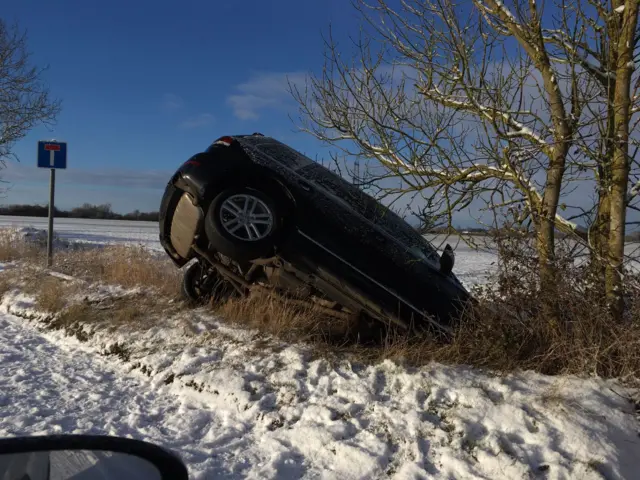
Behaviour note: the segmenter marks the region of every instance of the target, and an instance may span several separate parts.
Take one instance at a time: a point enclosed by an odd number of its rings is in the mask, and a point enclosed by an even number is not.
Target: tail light
[[[214,142],[214,145],[222,145],[228,147],[232,144],[233,140],[234,139],[230,136],[225,136],[220,138]]]

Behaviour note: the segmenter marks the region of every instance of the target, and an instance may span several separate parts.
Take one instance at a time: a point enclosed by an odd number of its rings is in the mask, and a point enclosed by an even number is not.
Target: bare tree
[[[611,217],[609,231],[607,274],[607,295],[614,312],[619,317],[622,313],[624,305],[623,301],[621,271],[624,254],[626,212],[629,200],[627,194],[630,166],[629,147],[631,114],[634,108],[630,94],[633,69],[635,69],[635,49],[637,44],[638,0],[613,0],[614,33],[610,36],[615,52],[615,78],[613,100],[613,156],[611,164],[611,199],[610,203]]]
[[[608,226],[592,233],[606,246],[610,270],[619,272],[621,262],[619,234],[608,236],[614,229],[624,237],[625,207],[619,209],[620,186],[626,202],[629,167],[628,130],[633,106],[622,107],[629,99],[629,85],[636,39],[637,1],[615,0],[612,5],[593,0],[558,0],[544,3],[533,0],[514,0],[507,5],[499,0],[402,0],[397,10],[382,1],[353,0],[365,22],[364,41],[356,42],[355,56],[346,61],[331,37],[327,42],[325,67],[321,76],[312,77],[305,90],[291,89],[301,108],[303,129],[348,154],[368,161],[368,183],[378,185],[380,198],[418,197],[436,217],[452,226],[453,214],[480,200],[488,201],[494,212],[509,208],[521,224],[532,223],[536,236],[541,286],[554,286],[555,230],[579,234],[576,219],[590,215]],[[574,188],[590,180],[602,189],[603,170],[610,171],[612,180],[607,217],[583,206],[566,202]],[[602,38],[626,51],[606,60],[613,71],[590,61],[583,49],[602,50]],[[611,155],[596,158],[588,151],[599,140]],[[604,114],[613,114],[613,131],[599,132]],[[599,14],[618,29],[615,34],[598,23]],[[611,77],[619,94],[610,106]],[[613,283],[606,289],[615,297]]]
[[[610,305],[615,315],[620,316],[622,309],[622,271],[626,218],[628,209],[637,209],[638,183],[638,165],[634,157],[638,147],[638,138],[630,135],[638,122],[637,117],[640,95],[640,77],[635,73],[638,39],[637,25],[638,5],[636,1],[617,0],[610,2],[589,1],[585,2],[574,2],[563,8],[560,28],[544,30],[545,40],[558,62],[570,62],[580,66],[591,79],[595,94],[584,110],[589,120],[581,130],[575,143],[583,157],[578,167],[592,170],[597,184],[597,198],[590,223],[589,240],[593,262],[601,271]],[[635,179],[635,185],[629,185],[631,179]],[[570,34],[572,26],[577,34]]]
[[[0,18],[0,161],[4,166],[7,159],[14,157],[12,149],[15,143],[21,139],[34,127],[41,124],[52,124],[60,110],[60,102],[51,98],[48,90],[41,80],[42,70],[30,64],[30,57],[27,47],[27,37],[16,25],[10,26]]]

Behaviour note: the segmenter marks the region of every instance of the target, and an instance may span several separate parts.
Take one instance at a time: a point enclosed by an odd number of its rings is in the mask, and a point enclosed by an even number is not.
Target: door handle
[[[310,185],[306,182],[302,181],[300,183],[301,188],[308,192],[310,192],[312,189]]]

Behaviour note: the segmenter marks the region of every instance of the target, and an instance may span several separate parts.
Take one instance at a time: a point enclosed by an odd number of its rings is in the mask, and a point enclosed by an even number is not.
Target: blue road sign
[[[67,169],[67,142],[45,141],[39,141],[38,146],[37,165],[39,168],[58,169]]]

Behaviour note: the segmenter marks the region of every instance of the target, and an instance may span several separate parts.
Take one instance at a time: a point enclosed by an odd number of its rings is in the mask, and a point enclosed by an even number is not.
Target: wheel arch
[[[210,205],[214,198],[222,191],[233,186],[251,186],[260,189],[265,194],[274,196],[274,200],[283,208],[285,218],[284,231],[289,231],[292,227],[292,221],[295,216],[295,211],[297,207],[297,201],[291,190],[286,184],[285,180],[272,170],[261,166],[254,166],[247,171],[239,168],[227,171],[222,175],[217,176],[205,193],[201,206],[206,215]]]
[[[257,167],[242,171],[238,168],[219,176],[211,183],[206,195],[203,199],[201,206],[205,212],[205,218],[201,229],[202,241],[206,241],[206,246],[201,242],[200,246],[209,249],[213,249],[237,260],[251,260],[274,254],[273,246],[277,252],[291,237],[295,233],[296,219],[296,203],[295,198],[283,179],[270,169]],[[240,246],[222,231],[217,218],[217,214],[212,213],[214,208],[218,208],[221,196],[238,189],[254,190],[274,204],[278,226],[272,240],[264,242],[261,240],[253,246]],[[274,242],[272,248],[269,242]]]

